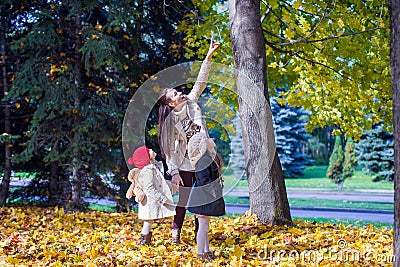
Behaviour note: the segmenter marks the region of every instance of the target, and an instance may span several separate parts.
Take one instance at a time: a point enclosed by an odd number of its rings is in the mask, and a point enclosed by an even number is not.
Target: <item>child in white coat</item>
[[[192,136],[188,144],[188,155],[191,162],[195,168],[195,173],[196,179],[191,190],[187,205],[187,209],[197,217],[199,222],[199,226],[196,238],[198,258],[204,261],[211,261],[215,259],[214,254],[210,251],[209,242],[208,231],[211,217],[225,215],[225,203],[223,197],[223,182],[221,174],[223,164],[222,159],[214,149],[215,145],[214,141],[205,134],[200,132]]]
[[[127,198],[131,197],[141,189],[144,194],[138,199],[139,203],[138,218],[143,220],[143,227],[140,237],[137,242],[138,245],[148,245],[151,241],[151,227],[153,220],[176,215],[171,191],[161,172],[156,166],[159,162],[155,161],[156,154],[153,150],[149,150],[145,145],[135,150],[131,158],[128,159],[128,164],[133,165],[138,168],[130,171],[131,177],[132,185],[130,189],[128,189]]]

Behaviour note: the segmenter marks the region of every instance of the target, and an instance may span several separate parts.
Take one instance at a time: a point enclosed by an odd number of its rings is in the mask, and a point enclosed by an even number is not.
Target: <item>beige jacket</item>
[[[165,149],[166,159],[169,174],[173,175],[179,171],[184,161],[187,148],[187,143],[185,133],[182,126],[179,122],[178,117],[171,112],[171,115],[166,118],[164,130],[162,134],[162,138],[168,139],[168,142],[163,142],[170,145]],[[198,125],[200,125],[208,137],[208,132],[204,118],[203,118],[201,110],[197,103],[200,96],[206,87],[207,82],[211,66],[211,62],[207,61],[203,61],[195,84],[192,90],[187,96],[187,104],[188,114],[191,120]]]
[[[144,192],[146,196],[143,201],[139,203],[138,218],[145,220],[157,219],[176,215],[172,196],[170,188],[167,183],[162,173],[158,170],[154,164],[150,164],[141,169],[141,170],[137,180],[138,183]]]

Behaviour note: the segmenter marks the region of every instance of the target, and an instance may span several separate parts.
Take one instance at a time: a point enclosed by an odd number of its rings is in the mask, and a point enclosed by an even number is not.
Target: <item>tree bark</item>
[[[75,18],[75,49],[74,53],[75,67],[75,85],[77,89],[74,101],[74,108],[78,111],[75,117],[75,125],[79,125],[80,116],[79,112],[80,108],[82,80],[82,65],[81,58],[82,56],[80,50],[82,45],[81,36],[82,27],[81,22],[81,9],[78,9]],[[72,190],[72,203],[75,208],[82,208],[84,203],[82,197],[82,187],[83,181],[79,171],[80,167],[79,165],[80,154],[77,150],[77,155],[73,158],[72,163],[72,180],[71,184]],[[75,135],[79,133],[75,133]]]
[[[11,177],[11,144],[8,140],[4,143],[5,155],[5,161],[4,176],[1,183],[0,196],[0,206],[5,206],[9,193],[9,188]],[[6,56],[7,56],[6,49],[6,21],[4,12],[7,12],[3,9],[0,15],[1,23],[0,35],[1,55],[2,75],[3,79],[4,97],[8,94],[9,90],[8,85],[7,73]],[[5,102],[5,106],[4,113],[5,111],[4,124],[4,133],[10,136],[11,132],[11,112],[9,104]]]
[[[388,3],[390,16],[391,34],[391,46],[390,58],[392,82],[393,106],[393,116],[394,138],[394,216],[394,255],[396,260],[393,264],[394,267],[400,267],[400,60],[400,0],[389,0]]]
[[[50,163],[49,191],[49,205],[54,206],[64,206],[67,201],[69,196],[70,188],[68,187],[69,179],[63,175],[60,175],[60,170],[59,161],[54,161]]]
[[[273,225],[291,224],[291,218],[282,169],[275,144],[272,115],[269,103],[269,98],[266,74],[266,65],[265,46],[260,19],[260,1],[242,0],[228,0],[232,44],[235,63],[236,79],[239,101],[239,111],[241,120],[246,166],[246,172],[248,180],[251,211],[263,223],[268,221]]]

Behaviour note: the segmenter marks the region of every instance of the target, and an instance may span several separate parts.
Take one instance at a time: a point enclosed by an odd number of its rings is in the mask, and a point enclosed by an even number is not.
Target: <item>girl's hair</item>
[[[214,161],[216,163],[218,167],[218,178],[222,178],[222,172],[223,164],[223,160],[220,154],[217,152],[215,156]]]
[[[167,130],[168,132],[168,129],[164,130],[164,128],[169,126],[171,125],[165,125],[166,118],[167,118],[172,110],[172,108],[168,105],[170,101],[170,99],[166,97],[167,91],[171,88],[166,88],[162,90],[162,91],[160,99],[160,104],[158,112],[159,116],[158,121],[158,138],[160,149],[161,155],[163,159],[166,159],[165,152],[165,148],[169,148],[169,138],[162,138],[163,134],[162,133]]]

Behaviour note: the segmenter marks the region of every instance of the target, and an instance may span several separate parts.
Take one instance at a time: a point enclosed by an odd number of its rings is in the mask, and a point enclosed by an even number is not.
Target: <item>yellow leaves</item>
[[[297,10],[298,10],[301,5],[301,1],[303,0],[296,0],[294,3],[293,7]]]
[[[342,19],[340,18],[337,23],[338,23],[339,27],[344,28],[345,26],[345,25]]]
[[[227,238],[225,241],[226,244],[231,245],[235,244],[235,240],[231,238]]]
[[[277,62],[273,62],[269,64],[268,67],[275,68],[277,68],[278,65]]]
[[[101,24],[97,23],[95,27],[95,29],[98,29],[96,30],[101,31],[103,27],[102,26]]]
[[[15,265],[20,263],[20,262],[17,258],[10,256],[8,256],[5,261],[8,263]]]
[[[298,72],[302,70],[301,66],[297,65],[299,66],[296,66],[293,70],[294,72]]]
[[[303,231],[301,229],[297,228],[290,228],[288,231],[288,232],[293,234],[296,235],[302,235],[303,233]]]
[[[234,256],[238,259],[240,259],[241,258],[243,253],[242,249],[238,246],[234,246],[233,252],[233,256]]]
[[[136,241],[140,234],[142,223],[134,212],[129,213],[83,212],[67,212],[62,208],[44,209],[29,207],[22,208],[0,208],[2,223],[0,227],[0,266],[9,266],[129,266],[200,266],[200,262],[196,259],[196,245],[193,239],[193,218],[187,217],[181,236],[185,243],[178,247],[170,244],[172,219],[156,220],[152,226],[153,238],[151,246],[137,246]],[[346,249],[354,249],[358,251],[373,251],[377,254],[388,255],[392,254],[393,231],[376,229],[372,224],[362,228],[356,228],[326,223],[322,224],[306,221],[294,221],[294,227],[263,225],[252,216],[232,217],[212,218],[209,232],[211,249],[216,252],[217,260],[203,266],[310,266],[298,258],[291,258],[287,256],[304,253],[315,253],[320,259],[330,251],[342,251],[346,254]],[[319,266],[336,265],[337,259],[326,257]],[[366,266],[361,262],[351,262],[351,266]],[[367,266],[382,266],[377,262],[370,261]]]
[[[100,37],[96,34],[92,34],[91,37],[93,40],[99,39]]]
[[[284,37],[290,40],[293,40],[295,37],[295,33],[292,29],[288,28],[284,30]]]

